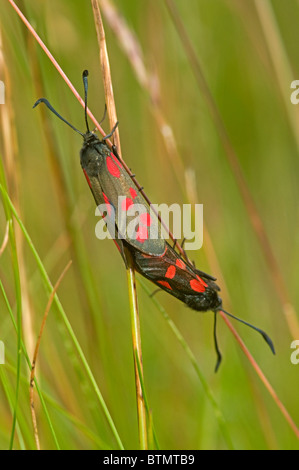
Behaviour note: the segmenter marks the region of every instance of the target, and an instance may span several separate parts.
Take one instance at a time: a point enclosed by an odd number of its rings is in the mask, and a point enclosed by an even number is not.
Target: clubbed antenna
[[[220,351],[219,348],[218,344],[216,331],[217,317],[217,311],[214,311],[214,328],[213,333],[214,339],[214,343],[217,356],[217,360],[216,365],[214,370],[215,374],[217,372],[222,360],[222,356]]]
[[[226,311],[221,308],[220,310],[227,315],[236,320],[248,326],[256,331],[261,334],[264,339],[270,348],[273,354],[275,354],[275,351],[273,343],[269,336],[261,329],[239,318]]]
[[[84,70],[82,75],[83,79],[84,90],[85,100],[84,98],[85,106],[85,121],[88,134],[89,133],[90,133],[87,116],[87,103],[88,85],[88,78],[87,78],[89,74],[88,70]]]
[[[85,135],[71,124],[56,111],[52,106],[47,99],[43,98],[39,98],[33,106],[33,108],[34,108],[41,103],[44,103],[48,108],[52,112],[60,119],[64,122],[83,137]]]
[[[242,323],[260,333],[263,338],[266,342],[270,348],[273,354],[275,354],[275,351],[273,343],[270,337],[261,329],[237,317],[226,311],[222,308],[220,308],[214,311],[215,318],[214,316],[214,342],[217,356],[217,360],[215,368],[216,373],[220,365],[222,358],[222,356],[219,349],[218,344],[216,333],[216,324],[217,312],[220,310],[225,314],[230,317]]]

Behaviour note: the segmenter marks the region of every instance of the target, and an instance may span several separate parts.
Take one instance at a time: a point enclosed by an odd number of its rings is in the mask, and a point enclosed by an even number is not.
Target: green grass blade
[[[102,395],[94,377],[85,356],[68,319],[56,293],[53,302],[56,306],[63,320],[65,326],[73,342],[75,348],[81,360],[83,366],[103,411],[115,439],[120,449],[124,448],[121,440],[107,406]],[[8,204],[16,220],[19,225],[28,244],[33,254],[42,277],[48,293],[50,293],[53,288],[52,284],[40,258],[26,229],[19,217],[3,185],[0,185],[0,190],[4,199]]]
[[[11,450],[13,446],[17,416],[18,403],[20,379],[21,361],[21,349],[22,327],[22,302],[20,278],[18,259],[15,236],[10,206],[4,198],[3,205],[6,218],[9,224],[9,239],[11,250],[11,255],[14,279],[16,300],[17,316],[17,374],[16,378],[15,401],[13,412],[13,418],[10,441],[9,448]],[[2,188],[6,188],[6,184],[3,164],[1,159],[0,170],[0,180]]]

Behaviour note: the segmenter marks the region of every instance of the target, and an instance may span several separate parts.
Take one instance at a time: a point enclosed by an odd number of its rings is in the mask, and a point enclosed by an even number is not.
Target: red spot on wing
[[[208,287],[208,284],[203,281],[199,276],[200,275],[196,275],[196,276],[199,281],[200,283],[201,281],[201,283],[204,287]]]
[[[139,227],[136,233],[136,241],[141,242],[139,243],[144,243],[144,241],[148,239],[148,231],[146,227],[140,226]]]
[[[132,198],[133,200],[137,195],[137,193],[135,189],[131,187],[130,188],[129,190]]]
[[[90,180],[84,168],[83,170],[84,174],[86,178],[88,184],[90,188],[92,187],[91,184]]]
[[[172,266],[169,266],[165,275],[165,277],[170,279],[174,278],[176,271],[176,267],[174,265],[170,265]]]
[[[126,197],[126,198],[122,200],[121,207],[121,208],[123,211],[127,211],[133,203],[132,199],[128,197]]]
[[[120,170],[116,164],[111,157],[107,157],[106,162],[107,168],[108,170],[111,175],[117,178],[119,178],[121,173]]]
[[[117,166],[121,169],[122,169],[122,165],[121,163],[113,153],[111,152],[110,154]]]
[[[150,226],[152,222],[151,217],[149,213],[142,213],[144,214],[140,214],[139,219],[139,220],[141,224],[146,226]]]
[[[186,265],[185,264],[181,259],[177,259],[176,262],[176,266],[177,266],[182,269],[186,269]]]
[[[172,288],[168,282],[166,281],[161,280],[157,281],[159,284],[171,290],[172,290]]]
[[[205,291],[205,287],[203,285],[200,281],[196,279],[192,279],[190,282],[190,288],[196,292],[203,292]]]

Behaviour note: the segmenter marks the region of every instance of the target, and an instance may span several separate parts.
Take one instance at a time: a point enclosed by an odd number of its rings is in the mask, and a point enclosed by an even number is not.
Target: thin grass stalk
[[[15,390],[13,390],[12,391],[10,382],[7,377],[5,369],[2,366],[0,369],[0,381],[5,395],[8,403],[9,408],[13,414],[13,411],[14,407],[13,402],[14,400],[11,398],[15,392]],[[18,436],[19,444],[21,450],[26,450],[26,448],[22,430],[21,427],[22,427],[18,419],[16,422],[16,427],[15,425],[17,436]]]
[[[105,32],[103,24],[98,0],[91,0],[94,18],[97,37],[99,49],[99,54],[104,88],[105,98],[110,126],[111,130],[117,122],[117,115],[115,101],[114,99],[113,86],[110,65],[106,42]],[[118,153],[121,158],[121,149],[119,133],[119,129],[116,127],[113,137],[114,143],[117,148]]]
[[[34,430],[34,434],[36,445],[38,450],[40,450],[40,444],[38,432],[36,416],[34,402],[34,382],[36,366],[37,358],[41,340],[47,317],[49,312],[56,292],[61,282],[67,271],[70,267],[72,263],[71,259],[62,272],[57,281],[49,298],[43,318],[40,330],[36,344],[33,357],[31,366],[30,381],[30,389],[29,393],[30,397],[30,405],[32,421]]]
[[[139,443],[142,450],[148,449],[147,423],[146,416],[146,406],[142,390],[141,381],[143,381],[142,354],[140,330],[140,325],[137,300],[135,278],[134,269],[131,263],[131,259],[128,253],[127,260],[128,264],[127,271],[127,277],[129,297],[129,302],[131,318],[131,327],[133,347],[135,378],[137,405],[138,424],[139,434]],[[138,362],[140,367],[138,369]]]
[[[22,325],[22,298],[20,277],[15,232],[12,217],[11,208],[4,196],[3,199],[3,203],[5,215],[9,227],[8,234],[11,251],[11,257],[15,287],[16,305],[17,313],[16,311],[17,323],[17,357],[16,361],[17,365],[17,370],[15,394],[15,399],[11,433],[9,447],[10,451],[13,447],[15,430],[17,419],[17,414],[20,382],[21,362]],[[1,188],[2,186],[6,192],[6,183],[3,165],[1,162],[0,169],[0,178]]]
[[[12,425],[10,442],[9,449],[11,450],[13,447],[15,428],[16,424],[17,416],[19,393],[20,382],[21,362],[21,349],[22,327],[22,298],[20,278],[18,259],[14,229],[10,211],[6,209],[6,216],[9,221],[9,236],[11,248],[11,252],[13,268],[15,283],[15,288],[17,311],[17,324],[18,328],[17,333],[17,373],[16,380],[15,399],[13,419]]]
[[[6,246],[7,247],[9,240],[9,223],[7,220],[6,227],[2,243],[0,249],[0,258],[1,256],[5,250]]]
[[[142,392],[142,396],[144,401],[146,411],[147,421],[147,427],[148,445],[148,449],[160,449],[156,433],[155,432],[153,420],[152,413],[149,407],[149,404],[147,399],[145,387],[143,377],[143,372],[142,365],[140,362],[139,357],[136,350],[135,355],[135,359],[138,370],[138,373]],[[154,446],[155,443],[155,448]]]

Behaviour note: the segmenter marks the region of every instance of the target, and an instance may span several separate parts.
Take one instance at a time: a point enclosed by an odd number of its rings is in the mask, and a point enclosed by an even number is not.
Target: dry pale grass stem
[[[142,391],[141,379],[143,381],[142,352],[140,330],[140,325],[134,267],[129,253],[125,252],[127,263],[128,288],[131,314],[131,324],[134,358],[135,378],[137,405],[137,411],[139,431],[139,439],[141,449],[148,449],[146,410],[146,406]],[[117,115],[113,92],[112,78],[111,73],[103,24],[98,0],[91,0],[94,16],[100,54],[100,60],[104,85],[105,96],[110,124],[110,127],[113,128],[117,121]],[[116,128],[113,137],[118,152],[120,155],[120,142],[118,128]],[[137,361],[139,361],[141,377],[140,376]]]
[[[40,443],[37,425],[37,421],[36,416],[34,402],[34,382],[36,366],[38,353],[42,336],[47,318],[55,295],[58,288],[63,278],[70,267],[72,263],[71,259],[62,272],[57,281],[52,291],[47,304],[43,318],[39,334],[37,340],[33,356],[31,368],[30,379],[30,405],[32,420],[34,431],[34,435],[37,449],[40,450]]]

